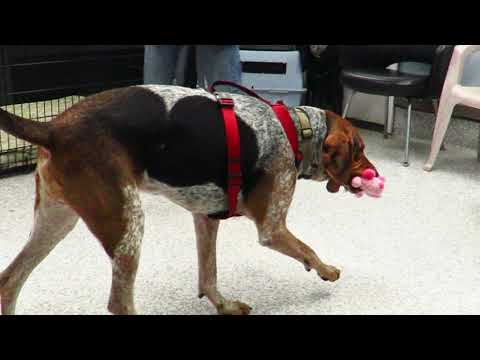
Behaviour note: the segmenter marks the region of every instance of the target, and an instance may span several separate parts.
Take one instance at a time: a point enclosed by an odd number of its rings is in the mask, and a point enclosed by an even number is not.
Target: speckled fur
[[[235,104],[235,112],[242,121],[253,130],[256,136],[259,153],[256,168],[265,170],[266,174],[278,174],[277,164],[278,160],[286,163],[294,163],[294,156],[283,128],[269,105],[255,98],[238,94],[220,93],[217,95],[231,97]],[[227,210],[228,204],[227,194],[219,187],[211,183],[207,184],[188,187],[173,187],[150,178],[146,172],[139,186],[144,191],[160,194],[193,213],[206,214],[219,213]],[[171,110],[175,103],[184,97],[193,95],[202,96],[215,100],[215,96],[202,89],[189,89],[181,87],[154,85],[145,85],[144,87],[162,97],[167,106],[167,111]],[[319,109],[303,106],[302,108],[309,116],[314,134],[314,149],[319,153],[327,131],[325,113]],[[295,167],[290,166],[287,171],[289,177],[298,177]],[[242,212],[243,203],[242,193],[238,194],[239,212]],[[300,127],[293,109],[289,109],[298,130]],[[299,142],[303,141],[299,134]]]
[[[136,313],[134,302],[134,282],[138,266],[140,254],[140,248],[144,231],[144,214],[142,209],[138,191],[136,186],[128,185],[123,190],[124,203],[123,216],[126,220],[126,225],[125,230],[121,239],[114,250],[114,255],[112,259],[112,283],[108,308],[113,314],[126,315],[131,315]]]
[[[154,194],[161,195],[165,197],[176,204],[193,213],[211,214],[223,211],[228,207],[228,200],[223,189],[211,183],[186,187],[173,187],[158,181],[149,177],[148,173],[144,173],[143,179],[140,185],[142,190]],[[240,202],[242,198],[241,194],[239,194]]]
[[[144,230],[144,214],[142,209],[138,191],[135,186],[129,185],[123,189],[125,201],[124,210],[124,216],[127,221],[126,228],[122,238],[117,245],[114,251],[114,257],[129,256],[135,256],[139,250]]]

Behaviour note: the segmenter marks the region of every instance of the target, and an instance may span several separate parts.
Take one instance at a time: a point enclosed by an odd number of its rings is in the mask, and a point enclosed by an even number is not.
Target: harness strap
[[[271,106],[276,115],[280,122],[287,136],[288,140],[295,155],[295,161],[297,166],[303,160],[303,156],[299,148],[297,133],[294,123],[286,106],[282,101],[280,101],[273,103],[261,97],[253,91],[247,88],[233,82],[224,80],[220,80],[215,82],[210,86],[209,91],[213,93],[217,85],[224,85],[234,87],[242,91],[250,96],[254,97],[267,104]]]
[[[279,101],[275,104],[271,104],[272,108],[280,122],[287,136],[287,138],[294,153],[296,165],[297,165],[303,160],[303,156],[299,149],[298,138],[296,128],[293,121],[287,108],[282,101]]]
[[[227,169],[228,175],[227,184],[228,200],[229,206],[228,213],[228,217],[241,216],[236,213],[237,208],[238,196],[242,186],[243,179],[241,167],[240,139],[237,119],[234,112],[234,103],[232,99],[227,97],[217,97],[218,99],[224,122],[227,146]]]
[[[209,91],[217,96],[218,101],[224,122],[227,146],[227,159],[228,178],[227,187],[229,208],[227,218],[237,216],[241,216],[236,213],[238,198],[243,182],[241,167],[240,139],[237,119],[234,112],[234,103],[232,98],[226,97],[221,97],[216,94],[215,86],[220,85],[226,85],[234,87],[244,92],[250,96],[254,97],[267,104],[271,107],[282,126],[295,156],[295,164],[297,168],[303,159],[303,155],[299,147],[298,135],[295,125],[287,107],[282,101],[273,103],[261,97],[253,91],[249,89],[230,81],[217,81],[209,87]],[[301,137],[308,142],[306,149],[307,157],[311,158],[311,148],[310,144],[313,133],[307,114],[303,114],[298,116],[300,120],[301,130]],[[305,119],[301,116],[305,115]]]
[[[302,139],[301,148],[302,153],[304,157],[303,160],[304,160],[300,169],[299,170],[300,174],[306,174],[309,167],[311,167],[313,162],[314,152],[312,141],[313,141],[313,130],[308,116],[303,109],[299,108],[295,108],[295,112],[299,121],[300,127],[300,134]]]

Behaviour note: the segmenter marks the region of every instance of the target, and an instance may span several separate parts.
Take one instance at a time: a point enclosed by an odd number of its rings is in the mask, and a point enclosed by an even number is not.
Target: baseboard
[[[34,172],[36,168],[36,164],[31,164],[29,165],[24,165],[1,170],[0,171],[0,179],[14,176],[18,175],[22,175]]]
[[[381,124],[374,123],[354,118],[348,117],[348,119],[355,127],[359,128],[373,131],[381,133],[385,132],[384,131],[384,126]]]
[[[474,149],[478,149],[479,134],[479,125],[480,121],[473,119],[469,116],[468,118],[462,117],[453,117],[445,138],[445,145],[455,145]],[[412,119],[411,137],[417,139],[431,141],[432,139],[435,122],[435,118],[433,114],[428,111],[415,110]],[[398,106],[396,111],[395,128],[394,132],[396,136],[405,137],[407,112],[402,106]],[[379,133],[383,133],[385,125],[381,124],[368,122],[362,119],[348,118],[356,128],[371,130]]]
[[[480,109],[473,108],[462,105],[457,105],[454,110],[453,115],[454,118],[475,122],[480,122]],[[413,99],[412,102],[412,107],[414,111],[433,114],[434,112],[433,106],[431,100]],[[406,99],[402,98],[395,98],[395,106],[405,109],[408,107],[408,103]]]

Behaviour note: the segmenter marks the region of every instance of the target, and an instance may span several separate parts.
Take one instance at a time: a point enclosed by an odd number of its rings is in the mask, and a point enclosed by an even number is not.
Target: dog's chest
[[[139,186],[140,190],[156,195],[161,195],[165,197],[176,204],[193,213],[206,214],[210,214],[219,213],[227,209],[227,199],[222,188],[212,183],[191,186],[177,187],[166,184],[149,177],[146,171],[142,180]]]

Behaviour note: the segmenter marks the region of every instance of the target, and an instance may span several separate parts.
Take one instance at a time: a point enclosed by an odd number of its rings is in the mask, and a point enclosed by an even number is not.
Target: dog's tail
[[[32,143],[33,144],[42,146],[48,149],[51,147],[51,125],[46,122],[38,122],[23,118],[5,111],[0,108],[0,129],[12,135],[21,139]]]

